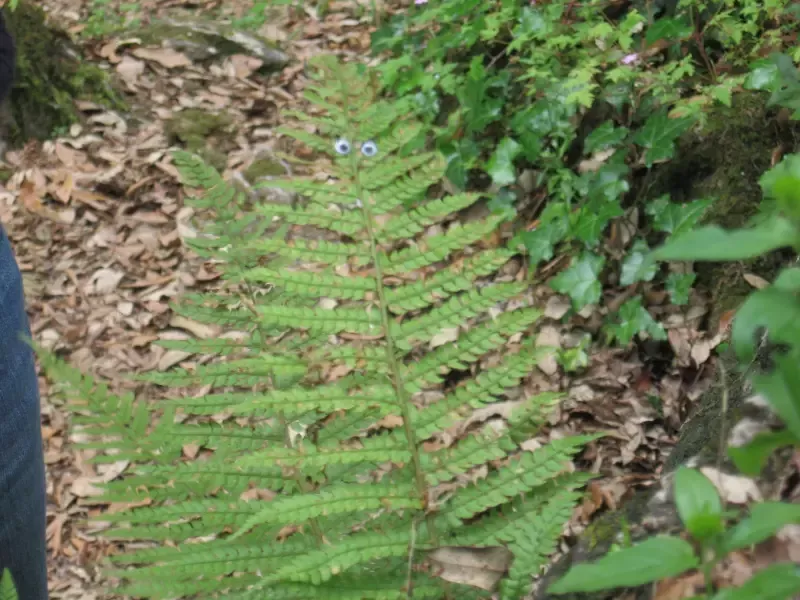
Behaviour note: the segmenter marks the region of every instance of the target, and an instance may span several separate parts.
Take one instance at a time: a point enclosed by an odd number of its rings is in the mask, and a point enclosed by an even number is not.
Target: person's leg
[[[38,384],[33,354],[30,348],[19,336],[29,334],[27,317],[25,312],[21,277],[5,232],[0,225],[0,571],[7,567],[12,573],[20,600],[47,600],[46,546],[45,542],[46,498],[40,419]]]

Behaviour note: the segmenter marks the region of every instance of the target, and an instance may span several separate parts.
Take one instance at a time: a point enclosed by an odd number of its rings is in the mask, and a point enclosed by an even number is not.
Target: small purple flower
[[[639,54],[637,53],[632,53],[625,56],[621,59],[622,64],[629,65],[634,63],[638,61],[639,59]]]
[[[428,0],[415,0],[415,4],[418,5],[420,5],[427,4]]]

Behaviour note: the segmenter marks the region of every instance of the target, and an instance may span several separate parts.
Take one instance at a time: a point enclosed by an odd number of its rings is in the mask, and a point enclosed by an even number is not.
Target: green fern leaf
[[[0,600],[18,600],[18,596],[11,573],[8,569],[4,569],[0,577]]]
[[[189,354],[189,360],[164,372],[142,374],[137,381],[176,388],[171,400],[155,402],[119,393],[43,354],[42,363],[56,385],[96,462],[132,461],[124,475],[104,485],[102,500],[131,504],[130,509],[104,517],[114,525],[107,537],[142,542],[110,560],[124,585],[118,592],[141,597],[365,599],[441,598],[445,587],[432,574],[427,552],[455,542],[473,546],[504,545],[516,556],[502,594],[519,597],[551,551],[587,477],[571,472],[571,461],[591,436],[554,440],[532,452],[525,449],[559,398],[558,394],[520,395],[519,388],[548,349],[536,348],[534,327],[541,314],[524,284],[511,282],[500,272],[515,252],[494,246],[501,217],[470,218],[482,195],[442,193],[446,160],[439,153],[418,151],[429,129],[413,118],[412,102],[383,99],[373,70],[321,56],[309,62],[304,96],[314,107],[294,114],[295,125],[280,131],[329,159],[316,176],[277,178],[256,185],[288,191],[291,203],[274,202],[247,193],[192,154],[177,152],[173,158],[196,214],[198,234],[186,244],[222,274],[201,293],[184,294],[173,313],[215,327],[210,339],[164,340],[161,347]],[[448,593],[464,599],[489,597],[492,592],[452,585]],[[453,481],[459,485],[444,497],[437,486]],[[490,426],[475,428],[487,415],[494,417]]]

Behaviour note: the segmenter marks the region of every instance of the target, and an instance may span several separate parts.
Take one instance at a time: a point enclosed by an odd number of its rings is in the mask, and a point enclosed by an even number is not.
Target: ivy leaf
[[[711,600],[751,600],[755,598],[762,600],[784,600],[795,597],[800,591],[800,566],[790,563],[773,564],[757,573],[741,586],[737,588],[726,588],[714,596]]]
[[[729,447],[728,453],[737,469],[745,475],[753,477],[758,476],[766,465],[769,458],[777,449],[799,443],[794,435],[787,429],[775,432],[762,432],[756,435],[748,444],[738,447]]]
[[[718,492],[710,480],[697,470],[685,467],[681,467],[675,475],[674,492],[677,511],[682,521],[691,535],[699,541],[705,541],[722,532],[724,528],[722,503]]]
[[[663,195],[647,205],[646,213],[653,217],[653,225],[656,230],[672,234],[677,236],[690,230],[696,225],[713,201],[709,199],[696,201],[686,204],[671,203],[668,195]]]
[[[616,128],[611,120],[603,123],[592,131],[586,138],[584,145],[584,151],[587,155],[618,145],[625,139],[629,132],[627,128],[622,127]]]
[[[761,502],[753,506],[750,511],[750,516],[744,519],[725,533],[722,543],[721,552],[725,554],[765,541],[771,537],[786,525],[795,524],[800,524],[800,505],[780,502]]]
[[[514,206],[517,199],[516,194],[511,190],[507,188],[499,191],[495,196],[491,198],[487,204],[487,206],[493,215],[503,216],[507,220],[513,219],[516,214],[516,210]]]
[[[522,233],[518,240],[525,245],[530,261],[533,266],[544,260],[552,259],[554,246],[566,237],[568,230],[569,206],[563,202],[552,202],[546,206],[540,217],[540,224],[535,230]]]
[[[548,588],[548,592],[555,594],[578,592],[589,592],[622,587],[634,587],[665,578],[676,576],[686,571],[697,567],[699,563],[692,547],[688,542],[676,537],[659,535],[627,548],[613,552],[592,563],[573,566],[563,578]]]
[[[570,267],[561,273],[551,281],[551,286],[555,291],[569,295],[576,310],[581,310],[584,306],[597,303],[601,297],[602,287],[598,277],[605,263],[604,257],[585,251],[579,258],[574,258]]]
[[[783,217],[773,216],[753,228],[729,231],[716,226],[709,226],[690,231],[680,236],[671,238],[664,246],[655,250],[653,255],[656,260],[719,261],[743,260],[755,257],[783,247],[791,246],[800,242],[800,236],[792,223]]]
[[[622,345],[628,345],[635,335],[641,332],[648,333],[654,340],[663,340],[667,337],[662,325],[655,321],[650,314],[641,304],[641,297],[637,296],[623,303],[616,315],[616,323],[612,323],[607,327],[612,339],[616,338]]]
[[[683,305],[688,303],[690,290],[696,278],[696,273],[670,273],[667,279],[666,287],[671,299],[672,303],[676,305]]]
[[[653,44],[658,41],[663,40],[667,40],[671,41],[685,38],[692,34],[693,29],[692,26],[681,19],[673,18],[661,18],[654,22],[648,29],[646,36],[646,40],[648,44]]]
[[[489,161],[487,167],[487,171],[496,185],[503,186],[513,184],[516,180],[516,170],[514,166],[514,160],[519,154],[522,148],[518,142],[511,138],[505,137],[499,144]]]
[[[622,270],[620,280],[620,284],[626,286],[639,281],[651,281],[657,272],[658,267],[656,263],[649,258],[649,249],[646,242],[642,240],[637,240],[626,257],[622,265]]]
[[[773,61],[766,58],[755,62],[751,67],[750,71],[745,80],[744,87],[750,90],[773,90],[781,83],[781,76],[777,64]]]
[[[618,201],[602,203],[598,209],[596,206],[597,202],[588,204],[579,211],[572,227],[572,233],[575,238],[581,241],[588,247],[595,247],[599,243],[601,235],[611,220],[624,214],[620,204]]]
[[[666,109],[662,109],[650,116],[644,126],[635,134],[633,141],[647,149],[645,156],[646,167],[650,168],[656,162],[672,158],[675,149],[674,142],[679,136],[691,127],[693,119],[689,117],[670,118]]]

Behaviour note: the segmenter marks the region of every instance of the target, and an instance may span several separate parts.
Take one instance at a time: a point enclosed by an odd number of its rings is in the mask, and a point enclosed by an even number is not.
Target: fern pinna
[[[173,386],[207,386],[215,392],[148,406],[131,398],[117,398],[46,356],[44,361],[57,380],[71,384],[75,419],[98,449],[114,449],[108,460],[130,459],[137,465],[132,475],[107,486],[106,498],[138,507],[100,517],[112,523],[110,538],[151,542],[111,560],[119,567],[111,573],[127,581],[126,594],[150,598],[211,597],[266,599],[364,599],[488,597],[492,592],[444,582],[429,551],[449,546],[509,548],[514,558],[499,588],[502,599],[521,599],[553,549],[588,476],[570,470],[570,460],[590,438],[562,438],[535,449],[528,441],[559,397],[553,394],[519,396],[520,384],[542,356],[527,334],[541,314],[525,300],[525,285],[496,276],[513,253],[481,244],[500,224],[496,216],[462,223],[451,217],[480,199],[467,192],[428,200],[429,191],[443,176],[441,156],[416,150],[425,130],[410,118],[407,104],[379,101],[369,77],[359,67],[324,58],[314,64],[315,81],[305,95],[317,113],[294,115],[319,133],[283,131],[318,152],[331,155],[326,177],[268,182],[297,194],[293,204],[263,202],[258,206],[195,156],[179,152],[174,158],[187,187],[203,192],[187,202],[213,216],[202,234],[189,242],[198,254],[218,262],[226,280],[220,291],[186,297],[176,311],[191,319],[219,326],[225,333],[212,339],[164,342],[169,348],[222,357],[190,369],[143,376],[151,383]],[[183,460],[180,448],[190,443],[205,450],[195,460]],[[505,420],[490,420],[491,406],[502,401]],[[455,386],[444,381],[452,370],[464,376]]]

